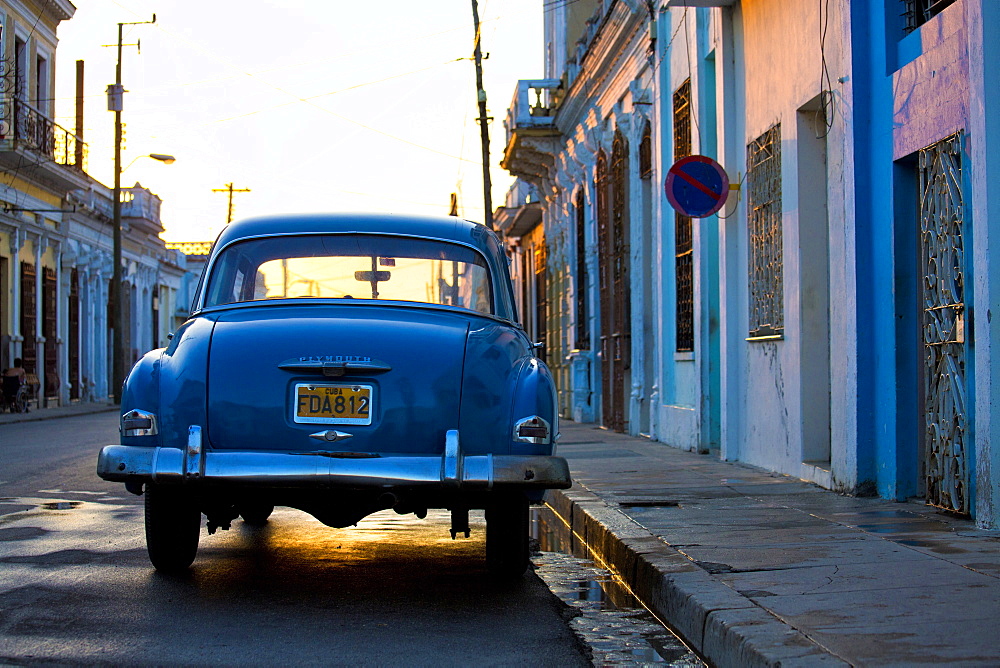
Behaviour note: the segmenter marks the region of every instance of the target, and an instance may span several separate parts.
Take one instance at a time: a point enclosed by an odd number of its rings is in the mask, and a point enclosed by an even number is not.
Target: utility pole
[[[115,112],[115,137],[113,207],[113,274],[109,297],[112,313],[113,339],[112,380],[114,403],[121,404],[125,367],[122,276],[121,171],[122,122],[121,117],[123,105],[122,67],[123,25],[155,24],[156,18],[154,13],[151,21],[118,23],[116,78],[114,85],[108,87],[108,109]]]
[[[233,183],[227,183],[225,188],[217,189],[213,189],[212,192],[228,192],[228,200],[227,225],[231,223],[233,218],[233,193],[242,193],[251,192],[251,189],[234,189]]]
[[[488,122],[493,119],[487,116],[486,102],[487,98],[482,81],[482,69],[481,34],[478,10],[478,0],[472,0],[472,5],[475,33],[474,54],[476,73],[477,97],[480,114],[478,120],[481,132],[485,214],[484,221],[486,226],[489,230],[494,230],[492,209],[489,146],[489,133]]]

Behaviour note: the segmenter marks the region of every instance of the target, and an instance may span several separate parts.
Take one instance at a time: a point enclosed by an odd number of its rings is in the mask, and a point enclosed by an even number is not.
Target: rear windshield
[[[489,272],[484,258],[472,249],[451,243],[421,239],[368,235],[309,235],[260,238],[236,243],[223,250],[213,264],[204,301],[204,307],[240,302],[285,298],[306,299],[319,298],[353,300],[378,299],[456,306],[487,314],[494,313]]]

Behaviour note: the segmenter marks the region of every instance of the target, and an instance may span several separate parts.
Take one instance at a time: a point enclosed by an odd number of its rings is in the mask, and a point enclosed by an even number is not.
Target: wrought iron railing
[[[12,142],[14,147],[29,150],[55,163],[82,171],[86,169],[87,145],[74,134],[57,124],[26,102],[16,97],[4,99],[0,111],[0,139]]]

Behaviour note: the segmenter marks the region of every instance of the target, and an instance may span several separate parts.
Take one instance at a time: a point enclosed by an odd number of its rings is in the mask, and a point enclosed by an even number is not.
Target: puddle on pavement
[[[532,508],[532,537],[537,543],[538,550],[532,557],[536,573],[561,600],[580,614],[569,623],[575,632],[593,651],[592,663],[601,666],[630,665],[659,665],[683,667],[706,666],[703,662],[668,629],[643,607],[627,588],[592,561],[588,550],[548,508]]]
[[[48,510],[72,510],[82,505],[82,502],[76,501],[60,501],[40,504],[42,508]]]

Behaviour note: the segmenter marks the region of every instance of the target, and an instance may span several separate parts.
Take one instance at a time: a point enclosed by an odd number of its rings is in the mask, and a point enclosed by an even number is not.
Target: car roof
[[[453,216],[421,216],[406,214],[376,213],[329,213],[325,214],[292,214],[261,216],[235,222],[227,226],[218,237],[215,246],[220,249],[232,241],[244,238],[285,234],[358,233],[403,235],[431,238],[468,244],[481,248],[487,247],[488,230],[482,225]]]
[[[377,234],[409,236],[463,244],[478,250],[486,259],[494,278],[507,277],[495,284],[495,315],[508,320],[516,321],[516,310],[508,269],[509,260],[499,237],[483,225],[453,216],[423,216],[407,214],[377,213],[316,213],[272,215],[251,218],[231,223],[224,228],[214,244],[200,284],[193,308],[198,309],[206,288],[205,277],[211,270],[219,253],[230,244],[245,239],[284,235],[335,234]]]

